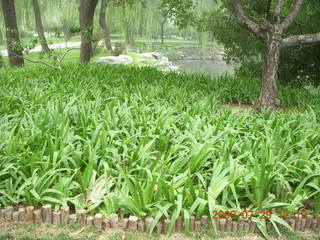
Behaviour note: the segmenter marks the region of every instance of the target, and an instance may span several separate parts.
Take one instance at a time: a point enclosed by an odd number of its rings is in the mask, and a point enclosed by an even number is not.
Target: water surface
[[[197,73],[209,75],[213,76],[217,76],[226,74],[233,75],[234,73],[234,67],[232,64],[228,64],[223,60],[221,56],[217,56],[212,60],[179,60],[173,61],[173,64],[179,67],[181,72],[182,71],[189,73]]]

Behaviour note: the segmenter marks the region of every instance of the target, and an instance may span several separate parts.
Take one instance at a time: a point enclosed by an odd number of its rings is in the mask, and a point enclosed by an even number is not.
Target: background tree
[[[149,0],[110,0],[110,4],[111,2],[116,8],[116,14],[115,18],[117,19],[119,23],[117,25],[121,30],[124,34],[124,38],[126,43],[130,45],[134,46],[135,42],[136,35],[138,34],[140,29],[142,16],[143,15],[141,9],[145,10],[146,4]],[[150,24],[148,22],[144,22],[145,26],[146,25]]]
[[[4,43],[2,31],[1,27],[0,29],[0,45],[3,45]]]
[[[80,6],[79,10],[80,14],[80,23],[81,33],[80,62],[84,63],[89,62],[90,62],[91,53],[92,49],[92,43],[93,25],[94,15],[95,9],[97,5],[98,0],[80,0]]]
[[[3,30],[4,28],[3,21],[0,21],[0,45],[4,45],[4,41]],[[2,12],[3,12],[1,7],[1,3],[0,5],[0,19],[3,19],[3,15]]]
[[[99,23],[102,30],[105,43],[106,47],[108,50],[112,50],[111,37],[111,36],[110,32],[109,27],[106,22],[106,10],[107,4],[106,0],[101,0],[101,5],[99,19]]]
[[[24,64],[24,63],[21,44],[18,31],[16,18],[15,5],[14,0],[1,0],[1,2],[3,13],[6,30],[7,44],[8,54],[9,58],[9,62],[11,66],[20,66]]]
[[[43,17],[43,21],[46,26],[50,26],[50,29],[58,34],[63,33],[63,37],[66,42],[70,40],[73,34],[72,29],[79,26],[79,0],[68,0],[68,4],[65,4],[65,0],[57,0],[53,1],[46,1],[46,5],[42,4],[43,12],[42,10]]]
[[[38,35],[39,41],[41,45],[43,51],[48,52],[50,51],[49,46],[48,46],[44,32],[41,16],[41,13],[39,4],[38,0],[32,0],[33,7],[34,11],[36,27]]]

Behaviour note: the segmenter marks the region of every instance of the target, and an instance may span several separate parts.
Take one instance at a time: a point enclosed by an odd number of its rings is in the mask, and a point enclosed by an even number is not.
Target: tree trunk
[[[32,24],[32,22],[30,16],[31,16],[30,11],[31,5],[30,7],[30,2],[28,1],[24,1],[23,7],[24,9],[24,16],[25,26],[23,26],[23,29],[27,31],[34,30]]]
[[[0,45],[3,45],[4,43],[2,31],[0,28]]]
[[[101,0],[101,6],[99,19],[99,23],[102,30],[105,42],[106,47],[108,50],[112,50],[111,37],[109,28],[107,24],[106,23],[106,0]]]
[[[4,18],[5,25],[6,29],[7,45],[8,52],[9,62],[11,66],[20,66],[24,64],[24,61],[22,51],[21,43],[19,38],[19,34],[17,26],[16,15],[15,9],[14,0],[1,0],[2,7]]]
[[[70,29],[67,23],[64,23],[62,27],[62,30],[64,35],[64,39],[66,42],[70,40],[72,35],[72,32],[71,34]]]
[[[4,67],[3,66],[3,62],[2,55],[0,52],[0,68]]]
[[[254,107],[258,110],[265,108],[273,110],[280,107],[280,101],[278,98],[278,92],[277,85],[278,73],[279,61],[281,45],[281,39],[282,41],[281,35],[274,34],[268,34],[265,44],[265,49],[263,69],[262,78],[262,84],[259,98]]]
[[[40,43],[43,51],[45,52],[49,52],[50,50],[50,49],[47,43],[45,36],[42,22],[40,9],[39,5],[38,0],[33,0],[33,4],[35,19],[36,27]]]
[[[85,63],[90,62],[90,58],[92,49],[92,45],[93,25],[94,15],[95,9],[97,5],[98,0],[80,0],[80,9],[79,7],[80,14],[80,18],[81,38],[80,57],[80,61],[81,63]]]
[[[161,25],[161,43],[164,44],[164,28],[165,22],[162,22]]]

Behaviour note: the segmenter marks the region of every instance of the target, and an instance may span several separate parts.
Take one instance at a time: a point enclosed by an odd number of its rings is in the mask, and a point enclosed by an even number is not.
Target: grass
[[[34,60],[39,60],[50,63],[54,63],[52,56],[49,56],[46,54],[43,55],[37,52],[32,53],[26,54],[25,53],[24,57],[31,60],[36,61]],[[72,63],[79,62],[80,56],[80,50],[72,50],[66,55],[63,61],[65,63]],[[112,55],[109,53],[99,53],[98,55],[92,58],[92,61],[96,60],[100,57]],[[65,52],[65,48],[60,48],[62,49],[58,49],[54,50],[54,53],[61,56]],[[26,60],[25,61],[25,65],[27,66],[31,66],[36,65]],[[8,58],[6,55],[3,59],[4,64],[8,64]]]
[[[154,235],[150,236],[146,234],[134,233],[126,233],[125,235],[122,233],[115,233],[108,237],[108,240],[155,240],[159,239],[159,237]]]
[[[214,210],[235,210],[240,214],[243,208],[257,210],[287,210],[293,213],[306,207],[309,212],[319,214],[320,154],[319,96],[306,89],[290,85],[280,87],[280,96],[284,106],[291,109],[272,113],[254,114],[248,111],[241,112],[220,106],[221,103],[253,103],[258,96],[259,82],[253,79],[222,77],[212,79],[207,76],[164,73],[151,68],[106,67],[91,65],[66,64],[61,72],[39,66],[31,66],[19,69],[5,68],[1,70],[0,95],[0,203],[7,206],[22,203],[37,206],[47,203],[54,205],[55,209],[68,205],[80,209],[86,209],[90,214],[101,213],[107,218],[112,212],[124,216],[134,215],[143,218],[151,215],[155,218],[153,226],[161,219],[167,217],[171,219],[169,231],[179,215],[188,218],[192,214],[198,219],[203,215],[212,215]],[[267,237],[264,220],[255,214],[259,229]],[[286,225],[275,213],[269,221]]]
[[[18,226],[13,227],[11,230],[7,230],[6,233],[0,233],[0,240],[52,240],[56,239],[63,240],[83,240],[87,239],[92,240],[152,240],[163,239],[165,238],[154,234],[150,235],[146,233],[136,233],[120,231],[118,232],[106,230],[102,232],[92,228],[82,229],[82,231],[69,229],[64,226],[50,227],[44,225],[40,225],[36,228],[28,229],[24,229]],[[202,231],[186,234],[178,234],[168,239],[184,240],[220,239],[228,239],[232,240],[241,239],[262,239],[255,234],[248,234],[243,232],[229,233],[216,233],[212,230],[208,231]],[[312,239],[317,239],[317,237],[309,234],[302,235],[298,233],[293,233],[284,228],[279,228],[283,236],[279,239],[274,231],[271,234],[271,239],[286,240],[304,240],[308,239],[312,236]]]
[[[34,61],[38,61],[40,60],[49,63],[54,64],[54,62],[53,55],[44,54],[44,56],[42,53],[34,52],[35,53],[30,53],[23,56],[26,58]],[[150,59],[146,57],[140,56],[139,57],[137,53],[130,52],[126,52],[128,53],[124,53],[124,54],[132,57],[134,61],[133,64],[138,66],[143,64],[138,60],[140,59],[145,60],[147,65],[153,65],[156,61]],[[75,63],[79,62],[80,56],[80,50],[76,49],[69,52],[65,57],[63,61],[63,63]],[[101,57],[111,56],[113,55],[111,52],[107,51],[101,51],[95,56],[91,58],[92,62],[97,60]],[[65,48],[61,48],[59,49],[55,49],[53,53],[57,55],[61,57],[66,50]],[[30,61],[25,60],[25,66],[31,66],[35,65],[35,63],[31,63]],[[4,64],[8,64],[8,56],[4,57],[3,56],[3,60]]]
[[[36,237],[36,238],[26,235],[24,236],[20,236],[18,237],[10,234],[7,234],[0,236],[0,240],[52,240],[56,239],[63,240],[73,240],[76,238],[72,238],[67,235],[63,234],[59,234],[58,236],[51,237],[53,236],[39,237],[40,238]],[[84,240],[84,238],[82,239]],[[88,239],[87,237],[86,239]]]

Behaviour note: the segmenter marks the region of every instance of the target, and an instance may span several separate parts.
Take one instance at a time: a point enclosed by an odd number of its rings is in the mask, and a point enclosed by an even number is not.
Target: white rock
[[[138,56],[145,57],[150,59],[154,59],[153,55],[151,54],[153,53],[140,53],[142,54],[138,54]]]
[[[164,59],[168,59],[162,55],[164,54],[162,54],[158,52],[148,52],[146,53],[142,53],[137,56],[141,56],[146,57],[148,58],[157,60],[162,61]]]
[[[148,61],[145,59],[137,59],[136,61],[143,64],[147,64]]]
[[[119,65],[123,64],[124,65],[129,65],[134,63],[133,58],[130,56],[124,55],[120,55],[118,56],[113,56],[103,57],[99,58],[99,60],[95,62],[101,64]]]

